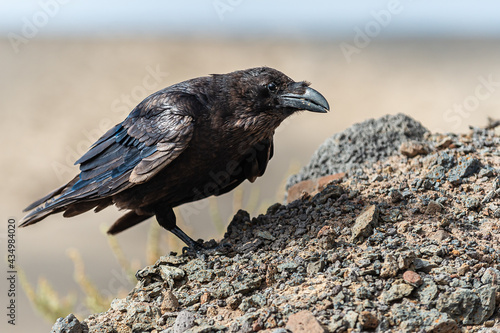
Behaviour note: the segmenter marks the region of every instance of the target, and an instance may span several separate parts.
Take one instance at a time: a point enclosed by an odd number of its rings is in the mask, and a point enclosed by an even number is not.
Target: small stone
[[[371,205],[364,210],[360,213],[352,227],[352,231],[351,242],[360,243],[362,242],[373,233],[373,228],[377,226],[378,223],[379,211],[378,207],[375,205]]]
[[[258,308],[264,307],[267,303],[267,298],[260,294],[255,294],[252,296],[243,298],[241,303],[238,308],[242,311],[245,312],[250,312],[254,311]]]
[[[200,298],[200,303],[203,304],[207,303],[210,299],[210,293],[208,292],[206,292],[202,294]]]
[[[421,329],[423,325],[423,321],[422,316],[427,316],[429,312],[425,311],[426,312],[417,309],[415,304],[412,303],[407,300],[403,300],[403,301],[399,303],[395,303],[391,308],[392,315],[390,320],[400,324],[397,331],[406,332],[418,332],[417,329]],[[392,331],[387,329],[385,330],[379,330],[382,331]],[[381,328],[382,324],[381,322],[378,327]]]
[[[395,277],[397,275],[398,271],[398,266],[397,261],[395,256],[391,254],[387,254],[385,258],[380,270],[380,277],[385,278]]]
[[[448,176],[448,181],[454,185],[459,185],[464,177],[466,178],[478,172],[480,168],[481,164],[477,158],[471,157],[461,157],[458,161],[456,166],[449,171]]]
[[[270,286],[275,283],[276,279],[276,274],[278,273],[277,268],[276,266],[272,265],[268,265],[267,268],[266,272],[265,281],[266,285]]]
[[[449,318],[444,319],[445,316],[441,316],[433,321],[432,325],[428,326],[427,332],[432,333],[461,333],[462,331],[455,321],[452,319],[447,319]]]
[[[391,202],[396,203],[401,202],[404,198],[402,193],[396,189],[392,189],[390,192],[390,194]]]
[[[314,197],[315,201],[320,204],[325,204],[329,199],[334,200],[339,198],[344,194],[344,190],[343,187],[333,184],[328,184],[320,193]]]
[[[340,180],[346,176],[346,173],[341,172],[343,173],[339,173],[318,178],[314,179],[310,179],[302,181],[293,185],[288,189],[287,196],[287,203],[290,203],[296,200],[302,198],[306,194],[313,196],[317,194],[324,189],[331,183],[336,180]],[[328,198],[331,194],[327,196]]]
[[[132,330],[132,328],[123,322],[117,322],[113,332],[120,333],[134,333]],[[84,333],[87,333],[85,330]]]
[[[217,316],[218,312],[217,308],[214,306],[209,306],[206,313],[207,317],[212,318],[216,316]]]
[[[167,281],[167,282],[171,288],[172,288],[174,284],[174,280],[178,280],[182,279],[185,275],[185,272],[181,269],[177,267],[164,265],[160,265],[162,266],[159,266],[160,270],[160,274],[163,281]]]
[[[481,204],[485,204],[490,202],[495,196],[496,195],[496,191],[494,190],[492,190],[488,192],[481,201]]]
[[[164,265],[169,266],[178,266],[184,264],[188,261],[188,258],[183,256],[168,255],[166,256],[162,256],[156,261],[155,266],[160,266]]]
[[[450,275],[443,273],[439,274],[434,276],[434,281],[439,285],[449,285],[452,281]]]
[[[433,200],[431,200],[428,204],[425,211],[425,214],[431,215],[435,215],[440,214],[444,207],[439,203]]]
[[[491,177],[495,175],[497,171],[492,167],[487,165],[480,169],[478,176],[479,178],[486,177]]]
[[[442,242],[442,241],[451,237],[451,235],[447,232],[444,230],[440,229],[430,235],[429,238],[438,242]]]
[[[492,315],[495,309],[495,287],[483,286],[477,290],[477,293],[469,289],[459,288],[449,295],[442,294],[438,300],[436,307],[439,311],[448,313],[452,318],[466,325],[481,324]]]
[[[256,236],[262,239],[267,240],[274,241],[276,239],[269,231],[265,230],[260,230],[256,232]]]
[[[158,274],[157,268],[156,268],[152,266],[146,266],[146,267],[136,272],[135,276],[138,281],[145,279],[150,276]]]
[[[400,254],[397,259],[398,268],[402,270],[406,270],[407,269],[413,264],[416,257],[415,253],[414,252],[406,251]]]
[[[437,165],[433,167],[430,172],[426,174],[425,178],[432,181],[436,181],[445,179],[446,175],[446,170],[443,166],[439,165]]]
[[[477,291],[480,301],[481,306],[478,306],[477,312],[475,314],[474,322],[478,322],[483,323],[487,319],[492,316],[495,310],[496,304],[496,287],[486,285],[479,288]]]
[[[167,289],[163,294],[163,300],[161,304],[160,309],[162,314],[169,312],[176,311],[179,307],[179,303],[177,297],[173,294],[171,290]]]
[[[260,287],[264,279],[265,278],[261,276],[256,273],[250,275],[245,277],[246,278],[241,281],[233,281],[232,285],[235,293],[239,293],[244,294],[248,293]]]
[[[449,227],[451,223],[450,219],[446,218],[442,218],[438,223],[438,227],[440,228],[444,228]]]
[[[372,292],[366,287],[364,286],[360,286],[360,287],[356,289],[355,294],[356,297],[360,299],[371,299],[373,296]]]
[[[378,182],[383,180],[384,179],[382,175],[378,174],[379,175],[375,175],[371,180],[372,184],[374,182]]]
[[[310,262],[307,266],[307,273],[310,275],[314,275],[320,272],[322,272],[325,266],[325,262],[322,260],[317,260],[319,261]]]
[[[462,276],[466,274],[466,272],[467,272],[470,270],[470,266],[467,264],[465,263],[461,265],[462,266],[458,268],[457,273],[458,275]]]
[[[362,329],[367,330],[373,330],[378,326],[379,322],[378,318],[372,313],[368,311],[362,311],[359,316],[358,319]]]
[[[132,329],[131,332],[149,332],[153,330],[153,325],[149,323],[137,322],[132,325]],[[113,332],[112,330],[111,332]]]
[[[436,146],[436,148],[441,149],[445,149],[449,147],[453,143],[453,139],[449,137],[444,137]]]
[[[257,332],[263,329],[262,322],[259,320],[257,320],[252,323],[252,330],[255,332]]]
[[[430,271],[438,266],[437,264],[424,259],[416,258],[414,261],[414,266],[415,270],[422,271],[426,273],[429,273]]]
[[[194,314],[189,311],[185,310],[179,313],[172,327],[172,333],[182,333],[191,328],[195,326],[195,318]]]
[[[358,313],[357,313],[354,311],[348,311],[345,316],[344,319],[348,324],[348,327],[351,328],[355,328],[356,323],[358,319]]]
[[[88,332],[88,328],[87,328],[85,323],[80,323],[78,319],[72,314],[70,314],[64,318],[58,318],[56,322],[52,328],[51,333],[81,333]]]
[[[128,305],[125,299],[114,299],[111,303],[110,308],[116,311],[125,312],[127,311],[127,305]]]
[[[423,280],[423,284],[419,287],[417,292],[420,302],[424,305],[428,305],[434,300],[438,293],[438,289],[436,284],[433,280],[429,278],[426,278]]]
[[[188,275],[192,275],[198,273],[196,272],[207,270],[208,268],[207,263],[199,258],[195,259],[193,259],[188,262],[184,265],[183,264],[183,269]],[[237,215],[232,219],[236,219]]]
[[[331,226],[325,225],[320,230],[317,235],[317,238],[319,238],[327,236],[328,234],[335,233],[333,229],[330,227]]]
[[[410,295],[414,288],[414,287],[410,285],[405,283],[400,283],[402,284],[393,284],[389,290],[384,292],[382,297],[385,302],[392,302],[403,298]]]
[[[238,309],[242,311],[243,312],[247,312],[251,307],[252,309],[253,305],[250,297],[246,297],[248,298],[243,298],[242,301],[238,307]]]
[[[418,286],[422,285],[423,281],[419,274],[413,271],[405,271],[403,275],[403,280],[407,283],[415,287],[420,287]]]
[[[425,255],[432,256],[434,256],[441,252],[441,248],[436,245],[432,244],[429,245],[425,246],[424,246],[420,248],[420,252]]]
[[[342,318],[337,319],[339,320],[331,320],[331,321],[328,325],[328,331],[331,332],[346,332],[348,329],[349,323],[348,325],[347,321]],[[284,333],[289,333],[289,331],[288,331]]]
[[[280,203],[275,203],[273,204],[267,208],[266,213],[266,215],[270,215],[275,214],[278,210],[282,208],[284,206]]]
[[[217,288],[211,292],[211,296],[217,299],[224,299],[234,294],[234,289],[231,283],[226,281],[224,281],[219,284]]]
[[[325,329],[321,325],[310,311],[304,310],[299,312],[291,315],[288,319],[286,326],[286,328],[295,333],[324,333]]]
[[[263,243],[263,242],[261,239],[257,238],[255,239],[247,242],[239,247],[239,252],[243,253],[252,252],[258,249]],[[211,280],[209,280],[205,282],[209,282]]]
[[[240,304],[242,300],[242,295],[240,294],[234,294],[226,299],[227,306],[231,309],[233,310],[237,309]]]
[[[482,284],[487,285],[491,285],[493,286],[500,285],[500,271],[494,268],[489,268],[488,267],[482,276],[481,279]]]
[[[474,210],[475,210],[480,207],[481,203],[481,202],[478,198],[474,197],[470,197],[468,196],[464,198],[464,205],[467,209]]]
[[[331,249],[335,246],[335,242],[338,236],[338,235],[331,227],[327,225],[328,226],[323,226],[320,230],[317,235],[317,237],[319,240],[319,244],[323,249],[327,250]]]
[[[298,264],[293,261],[289,260],[291,261],[287,261],[277,266],[277,267],[278,272],[289,271],[287,272],[292,272],[296,270],[298,266]]]
[[[401,154],[411,158],[412,157],[414,157],[418,155],[426,155],[429,153],[430,149],[427,144],[412,140],[412,141],[403,142],[400,147],[399,150]]]

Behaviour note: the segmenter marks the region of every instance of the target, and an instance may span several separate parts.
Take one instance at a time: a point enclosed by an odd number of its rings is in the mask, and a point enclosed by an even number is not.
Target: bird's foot
[[[192,257],[196,257],[205,261],[208,255],[223,255],[232,252],[233,248],[231,244],[227,243],[218,243],[213,239],[205,243],[201,240],[195,241],[187,247],[184,247],[182,250],[183,255]]]

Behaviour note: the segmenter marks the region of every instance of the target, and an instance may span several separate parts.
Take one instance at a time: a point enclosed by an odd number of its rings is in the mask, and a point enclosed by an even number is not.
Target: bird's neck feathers
[[[261,132],[273,132],[280,124],[285,119],[291,114],[275,108],[274,105],[269,105],[263,100],[258,91],[251,86],[251,82],[246,82],[245,77],[240,77],[236,76],[231,78],[232,82],[228,82],[227,76],[213,75],[214,87],[219,87],[215,92],[212,107],[213,120],[215,126],[223,124],[226,129],[231,128],[248,131],[256,133]],[[219,89],[224,86],[226,89]]]

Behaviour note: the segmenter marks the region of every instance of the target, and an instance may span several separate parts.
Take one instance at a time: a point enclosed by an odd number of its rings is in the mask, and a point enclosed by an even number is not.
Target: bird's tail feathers
[[[111,226],[107,232],[109,235],[114,235],[131,227],[136,225],[141,222],[153,216],[153,214],[148,214],[142,215],[138,214],[134,211],[130,211],[121,217]]]
[[[20,222],[19,227],[24,227],[36,223],[40,221],[49,215],[61,212],[67,208],[63,205],[62,206],[60,198],[50,198],[44,202],[42,201],[40,205],[34,209],[23,217]]]
[[[72,187],[74,183],[78,182],[78,177],[75,177],[68,183],[56,189],[45,196],[32,203],[32,204],[27,207],[23,209],[23,212],[27,212],[56,197],[60,195],[67,189]]]
[[[24,209],[25,212],[29,212],[20,221],[19,227],[24,227],[36,223],[40,221],[49,215],[69,210],[68,214],[64,214],[67,216],[73,216],[101,205],[100,202],[94,201],[92,206],[86,202],[75,204],[77,197],[75,192],[71,188],[78,180],[80,176],[76,176],[74,179],[40,199],[34,202]]]

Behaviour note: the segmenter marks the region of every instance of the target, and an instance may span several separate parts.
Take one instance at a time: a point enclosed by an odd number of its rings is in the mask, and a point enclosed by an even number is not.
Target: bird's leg
[[[201,245],[190,237],[179,228],[176,224],[176,219],[174,211],[171,207],[162,207],[159,209],[155,209],[155,214],[158,222],[162,227],[171,232],[184,242],[191,250],[198,251],[202,249]]]

